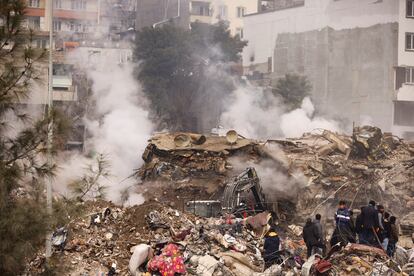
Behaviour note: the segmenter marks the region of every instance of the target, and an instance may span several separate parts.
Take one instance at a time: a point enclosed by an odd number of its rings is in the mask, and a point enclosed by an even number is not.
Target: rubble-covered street
[[[151,139],[143,156],[145,163],[135,175],[143,181],[140,186],[147,200],[141,206],[121,207],[105,201],[85,202],[83,207],[87,212],[67,225],[67,236],[58,237],[53,258],[66,265],[70,275],[94,275],[99,272],[108,275],[151,275],[236,275],[322,275],[320,271],[327,271],[325,275],[412,275],[414,267],[413,231],[414,227],[413,201],[414,146],[377,128],[364,127],[355,129],[352,137],[323,130],[294,139],[258,141],[237,137],[233,143],[228,143],[231,137],[205,136],[184,133],[178,134],[158,134]],[[316,255],[306,259],[306,247],[302,238],[302,229],[305,219],[322,212],[326,242],[330,237],[334,228],[333,215],[339,200],[344,199],[356,213],[371,197],[384,205],[387,211],[398,216],[401,235],[394,258],[390,258],[382,249],[360,244],[349,244],[342,248],[331,248],[321,262]],[[240,163],[256,167],[261,184],[268,180],[260,178],[260,168],[264,162],[271,162],[271,167],[279,173],[286,174],[286,183],[276,184],[274,188],[262,185],[265,211],[251,211],[240,213],[224,210],[223,193],[231,178],[239,173]],[[263,257],[264,237],[272,226],[279,235],[281,242],[279,254],[283,263],[265,268]],[[36,274],[42,270],[43,257],[40,253],[29,265],[29,271]],[[247,206],[257,206],[245,192],[233,195],[243,197]],[[297,189],[296,196],[287,193],[283,185],[292,185],[292,189]],[[235,183],[248,178],[234,178]]]

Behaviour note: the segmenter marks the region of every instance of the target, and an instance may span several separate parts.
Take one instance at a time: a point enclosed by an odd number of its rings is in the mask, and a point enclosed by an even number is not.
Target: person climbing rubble
[[[264,251],[263,258],[265,262],[265,269],[269,268],[270,267],[275,264],[279,264],[283,262],[282,261],[279,250],[280,246],[280,239],[274,227],[273,228],[272,226],[266,234],[264,240]]]
[[[332,247],[339,243],[343,246],[350,242],[354,244],[355,240],[352,232],[351,225],[350,210],[346,206],[345,200],[340,200],[339,203],[338,208],[335,214],[335,218],[336,226],[334,231],[332,235],[330,243]]]
[[[378,217],[379,219],[378,213],[375,207],[376,206],[376,202],[372,200],[370,200],[368,205],[362,208],[361,216],[361,220],[362,226],[361,233],[359,238],[359,242],[362,244],[372,245],[379,246],[376,236],[379,230],[379,224]]]
[[[393,257],[396,249],[396,245],[399,239],[399,231],[397,226],[396,223],[397,218],[395,216],[391,216],[389,220],[390,226],[390,231],[389,240],[387,248],[387,255],[391,257]]]

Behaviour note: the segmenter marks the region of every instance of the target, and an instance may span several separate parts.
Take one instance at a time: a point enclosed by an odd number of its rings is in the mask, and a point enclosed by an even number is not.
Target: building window
[[[61,31],[62,23],[63,22],[59,21],[54,20],[53,23],[53,31]]]
[[[32,45],[33,47],[40,48],[44,48],[44,49],[48,48],[48,39],[40,38],[39,39],[33,40]]]
[[[408,67],[406,68],[405,69],[405,83],[414,84],[414,67]]]
[[[228,11],[227,6],[223,5],[219,7],[219,18],[222,19],[227,19],[228,13]]]
[[[39,8],[39,0],[29,0],[28,2],[28,6],[31,7]]]
[[[211,15],[210,10],[210,4],[206,2],[194,1],[191,4],[191,12],[193,15],[204,16],[209,16]]]
[[[236,35],[238,35],[240,39],[243,39],[243,28],[237,28],[236,31]]]
[[[406,3],[406,16],[409,17],[414,17],[414,0],[407,0]]]
[[[406,50],[409,51],[414,51],[414,33],[406,33]]]
[[[29,29],[34,30],[39,30],[40,28],[40,17],[28,17],[28,25]]]
[[[53,7],[56,9],[62,9],[62,0],[54,0],[53,3]]]
[[[237,7],[237,17],[241,18],[242,17],[245,15],[245,8],[243,7]]]
[[[71,0],[71,9],[74,10],[86,10],[86,0]]]

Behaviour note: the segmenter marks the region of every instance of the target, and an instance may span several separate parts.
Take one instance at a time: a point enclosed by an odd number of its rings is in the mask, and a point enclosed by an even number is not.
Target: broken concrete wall
[[[398,34],[398,23],[386,23],[364,28],[357,28],[342,30],[336,30],[329,28],[299,33],[284,33],[277,36],[274,54],[274,72],[273,77],[274,81],[288,73],[295,73],[307,75],[313,85],[312,98],[321,110],[330,114],[347,119],[349,123],[353,122],[360,124],[371,122],[386,131],[390,130],[392,123],[392,113],[394,74],[393,69],[397,62]]]

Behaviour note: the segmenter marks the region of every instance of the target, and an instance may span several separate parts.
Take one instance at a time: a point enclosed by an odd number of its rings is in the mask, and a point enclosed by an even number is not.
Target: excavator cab
[[[260,180],[255,169],[253,167],[249,167],[240,174],[232,179],[226,186],[224,192],[222,202],[222,213],[232,213],[237,216],[251,215],[262,212],[268,209],[266,205],[265,196],[260,185]]]

